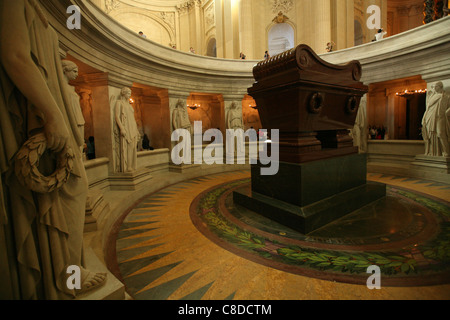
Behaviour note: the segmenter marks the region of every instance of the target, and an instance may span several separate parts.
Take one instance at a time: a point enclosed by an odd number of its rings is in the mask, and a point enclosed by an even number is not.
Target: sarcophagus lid
[[[354,60],[342,65],[338,65],[329,63],[320,58],[309,46],[302,44],[295,48],[274,56],[271,58],[260,62],[253,68],[253,74],[256,81],[253,90],[264,89],[267,85],[271,86],[276,83],[281,84],[288,84],[292,81],[310,81],[332,85],[365,89],[360,81],[362,73],[361,65],[358,61]]]
[[[308,45],[300,45],[295,48],[258,63],[254,68],[253,72],[256,83],[247,91],[256,101],[263,128],[292,132],[305,132],[331,130],[350,129],[354,125],[361,97],[368,92],[368,88],[360,81],[362,73],[361,65],[357,60],[341,65],[335,65],[322,60]]]

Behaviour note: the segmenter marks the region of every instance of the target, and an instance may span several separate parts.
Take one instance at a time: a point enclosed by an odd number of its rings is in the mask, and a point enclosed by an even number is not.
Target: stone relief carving
[[[288,20],[290,19],[280,11],[276,17],[272,20],[272,22],[277,23],[284,23]]]
[[[422,133],[425,144],[425,155],[429,156],[448,157],[450,156],[450,148],[449,144],[450,130],[450,110],[449,95],[444,91],[443,82],[438,82],[432,86],[431,90],[427,94],[427,104],[425,113],[422,122]]]
[[[280,11],[287,12],[291,11],[294,5],[292,0],[273,0],[272,3],[272,12],[275,13]]]
[[[175,34],[175,13],[173,12],[159,12],[159,16],[172,30]]]
[[[115,10],[120,7],[121,4],[119,0],[105,0],[105,11],[108,15],[109,14],[114,10]]]
[[[189,12],[195,5],[195,1],[194,0],[190,0],[180,4],[177,4],[176,8],[179,14],[185,14]]]
[[[215,26],[215,19],[214,4],[212,3],[211,5],[206,8],[205,7],[204,13],[205,21],[205,25],[207,30]]]

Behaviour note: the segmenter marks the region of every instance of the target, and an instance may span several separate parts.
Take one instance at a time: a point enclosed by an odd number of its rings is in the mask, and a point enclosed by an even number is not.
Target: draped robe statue
[[[368,135],[367,114],[367,95],[364,95],[361,100],[352,134],[354,141],[354,145],[359,147],[360,154],[367,152]]]
[[[129,101],[131,96],[131,89],[127,88],[123,88],[121,91],[121,95],[115,105],[115,118],[119,133],[119,158],[120,172],[131,172],[137,170],[137,151],[138,143],[141,137],[137,125],[134,114],[134,110]]]
[[[244,141],[244,131],[243,116],[241,110],[237,106],[236,102],[232,102],[229,111],[228,110],[226,121],[227,125],[227,129],[235,130],[235,135],[237,139],[235,146],[235,150],[226,149],[231,152],[237,151],[239,155],[245,153],[245,149],[244,146],[246,145],[241,142]],[[227,135],[227,144],[230,145],[233,143],[232,139],[234,139],[234,135]]]
[[[63,60],[62,63],[64,76],[67,83],[66,89],[68,94],[68,98],[69,106],[74,115],[78,133],[80,137],[84,139],[85,133],[84,131],[85,121],[80,103],[80,97],[73,87],[69,85],[69,81],[75,80],[78,76],[78,66],[74,62],[67,60]],[[82,151],[84,146],[82,146],[81,149]]]
[[[70,97],[62,68],[57,35],[50,25],[36,0],[0,0],[0,145],[0,159],[2,199],[0,209],[0,223],[5,230],[8,255],[8,260],[0,260],[1,270],[9,270],[9,279],[15,293],[13,299],[69,299],[84,291],[94,288],[106,282],[106,275],[93,273],[83,268],[83,257],[82,250],[86,196],[88,186],[80,149],[84,141],[78,130],[77,119],[70,105]],[[64,150],[71,150],[73,157],[71,173],[66,181],[58,181],[58,188],[50,192],[40,193],[31,190],[15,169],[24,143],[37,136],[43,136],[47,147],[39,160],[39,168],[19,167],[24,175],[51,173],[55,168],[55,155]],[[81,267],[81,289],[72,288],[66,284],[68,266]],[[36,163],[35,152],[30,150],[30,161]],[[32,143],[30,148],[37,148]]]
[[[177,103],[172,115],[172,120],[173,130],[182,129],[188,130],[192,135],[193,132],[192,125],[190,121],[189,116],[185,105],[180,99]]]
[[[450,135],[450,126],[449,121],[450,111],[449,96],[445,93],[442,82],[437,82],[428,93],[427,104],[426,110],[422,122],[422,133],[425,144],[425,155],[432,156],[439,156],[449,157],[450,153],[449,141]]]

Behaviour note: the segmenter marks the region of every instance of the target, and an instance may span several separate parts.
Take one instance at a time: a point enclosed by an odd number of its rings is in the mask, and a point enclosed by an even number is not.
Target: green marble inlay
[[[408,200],[419,204],[429,209],[435,214],[440,226],[438,236],[417,246],[412,245],[401,249],[380,250],[376,252],[333,250],[328,250],[316,248],[304,248],[300,246],[291,245],[261,236],[243,229],[228,220],[219,210],[219,200],[228,190],[251,183],[249,178],[215,188],[201,197],[197,210],[197,214],[201,219],[216,236],[244,251],[262,257],[271,261],[276,261],[291,265],[320,271],[347,274],[365,274],[368,266],[375,265],[379,266],[383,275],[404,277],[446,272],[450,271],[450,228],[449,215],[450,209],[448,205],[412,192],[388,187],[388,192],[390,196],[400,195]]]

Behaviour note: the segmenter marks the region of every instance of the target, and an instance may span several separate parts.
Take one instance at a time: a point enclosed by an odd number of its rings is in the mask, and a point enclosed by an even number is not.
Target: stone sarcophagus
[[[344,65],[333,65],[323,60],[307,45],[300,45],[296,48],[285,52],[257,64],[253,71],[256,82],[247,92],[255,99],[263,128],[269,131],[279,129],[279,170],[276,175],[268,176],[260,175],[261,164],[252,165],[252,179],[250,194],[234,193],[234,202],[303,233],[309,233],[384,196],[386,191],[385,185],[367,183],[366,156],[358,153],[358,148],[353,146],[353,141],[348,130],[353,128],[362,96],[368,92],[368,88],[360,81],[362,70],[360,63],[356,60]]]
[[[322,60],[307,45],[301,45],[296,48],[259,63],[253,71],[256,82],[248,91],[257,103],[263,129],[280,129],[280,161],[299,163],[328,158],[341,155],[358,153],[357,148],[353,147],[352,139],[347,130],[353,128],[361,98],[369,89],[360,82],[362,72],[360,63],[356,61],[351,62],[345,65],[332,65]]]

